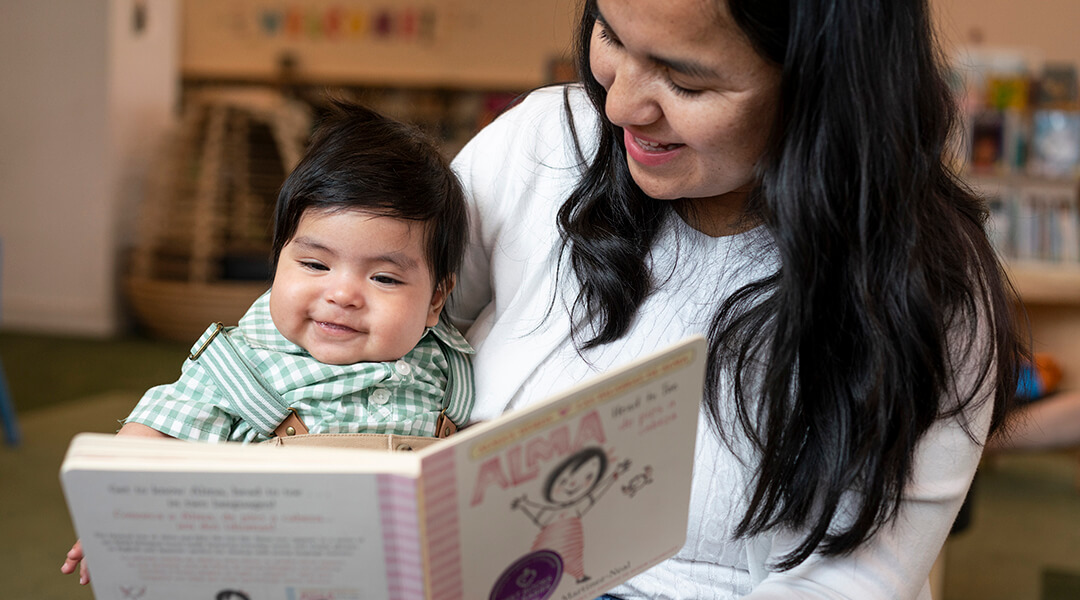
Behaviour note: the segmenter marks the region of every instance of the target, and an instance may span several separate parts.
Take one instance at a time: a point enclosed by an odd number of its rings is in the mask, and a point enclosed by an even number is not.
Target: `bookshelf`
[[[1076,306],[1080,311],[1080,264],[1059,264],[1035,261],[1011,261],[1007,266],[1007,270],[1013,283],[1021,294],[1026,305],[1049,306]]]
[[[1034,351],[1050,353],[1061,365],[1064,372],[1062,388],[1080,388],[1080,256],[1080,241],[1075,233],[1080,219],[1080,179],[1047,179],[1014,175],[971,175],[969,180],[973,187],[987,198],[992,210],[992,234],[1006,262],[1006,270],[1019,295],[1030,324],[1031,339]],[[1022,203],[1060,202],[1066,198],[1069,203],[1052,215],[1022,207]],[[1072,245],[1072,249],[1060,249],[1064,245]],[[1056,198],[1047,202],[1046,197]]]

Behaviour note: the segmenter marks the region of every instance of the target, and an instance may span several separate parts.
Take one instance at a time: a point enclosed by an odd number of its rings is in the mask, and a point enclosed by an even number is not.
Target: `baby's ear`
[[[438,285],[437,285],[433,293],[426,325],[433,328],[438,322],[442,310],[446,302],[456,283],[456,275],[451,275]]]

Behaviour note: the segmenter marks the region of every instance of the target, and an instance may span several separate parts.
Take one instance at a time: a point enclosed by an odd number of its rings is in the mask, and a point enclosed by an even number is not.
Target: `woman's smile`
[[[668,162],[677,157],[684,144],[668,144],[646,138],[633,133],[630,129],[624,129],[624,141],[629,157],[644,166],[659,166]]]

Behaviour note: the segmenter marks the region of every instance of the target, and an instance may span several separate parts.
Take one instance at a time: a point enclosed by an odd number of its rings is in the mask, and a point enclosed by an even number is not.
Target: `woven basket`
[[[311,128],[310,108],[267,89],[222,89],[202,91],[187,99],[179,130],[171,138],[158,168],[153,172],[139,215],[137,237],[125,290],[138,322],[155,336],[193,342],[210,322],[220,321],[233,325],[261,292],[268,288],[272,212],[281,183],[302,156]]]
[[[267,289],[266,284],[238,282],[221,282],[210,284],[203,284],[187,282],[143,279],[131,277],[126,281],[126,291],[137,319],[149,334],[159,338],[194,343],[211,322],[220,322],[234,326],[253,301]]]

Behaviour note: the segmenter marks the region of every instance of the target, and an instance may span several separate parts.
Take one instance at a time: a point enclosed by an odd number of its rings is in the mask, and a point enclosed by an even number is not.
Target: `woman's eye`
[[[687,88],[681,86],[677,84],[672,80],[668,78],[668,84],[672,91],[681,96],[690,97],[696,96],[702,93],[702,90]]]
[[[596,25],[598,28],[598,37],[607,44],[616,47],[621,47],[622,45],[620,41],[613,35],[601,21],[597,21]]]

